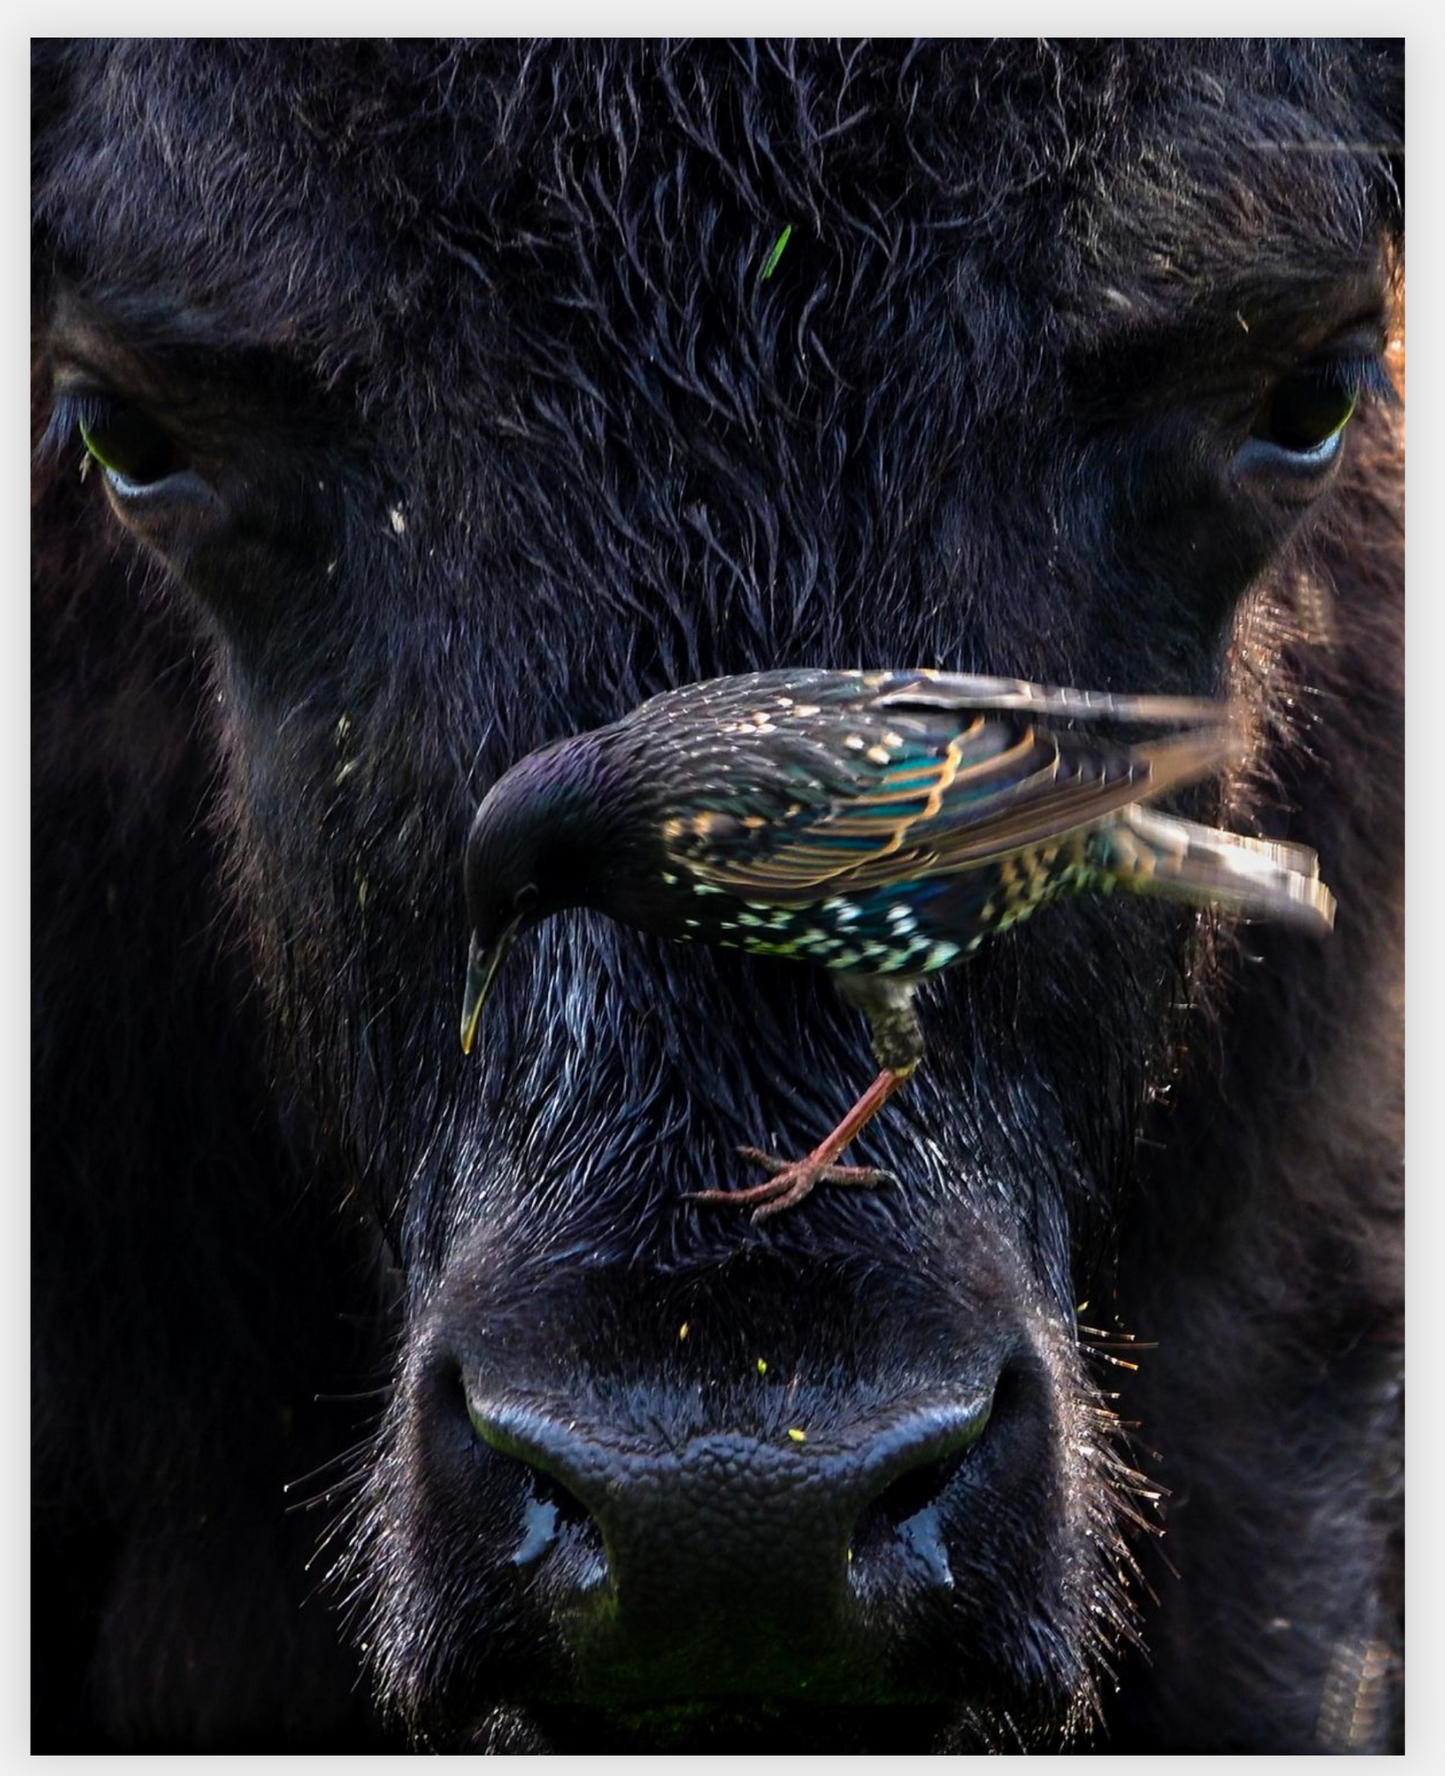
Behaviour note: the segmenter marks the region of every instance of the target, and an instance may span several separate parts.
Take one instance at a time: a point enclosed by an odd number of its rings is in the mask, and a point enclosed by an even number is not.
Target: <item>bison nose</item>
[[[551,1522],[571,1517],[572,1550],[536,1588],[573,1655],[579,1693],[606,1702],[729,1693],[820,1696],[832,1686],[847,1691],[875,1676],[877,1596],[907,1594],[910,1611],[923,1615],[946,1604],[951,1585],[944,1503],[959,1470],[989,1423],[995,1385],[929,1390],[829,1425],[791,1423],[785,1412],[770,1423],[669,1437],[660,1425],[626,1434],[535,1400],[468,1397],[473,1429],[491,1451],[531,1470],[524,1492]],[[590,1536],[591,1560],[577,1560],[577,1536]],[[886,1625],[891,1655],[898,1623]]]

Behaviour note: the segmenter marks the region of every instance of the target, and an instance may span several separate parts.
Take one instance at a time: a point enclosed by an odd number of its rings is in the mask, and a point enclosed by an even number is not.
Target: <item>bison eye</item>
[[[215,487],[196,470],[189,449],[144,410],[112,392],[62,385],[55,390],[53,411],[39,453],[53,462],[73,447],[77,434],[86,449],[82,472],[94,462],[103,469],[106,495],[111,511],[130,532],[171,561],[200,534],[200,527],[218,519],[225,509]]]
[[[182,466],[171,438],[156,422],[134,407],[108,397],[88,395],[76,400],[75,425],[90,457],[121,482],[140,487],[155,485]]]
[[[1344,431],[1363,399],[1376,396],[1388,403],[1398,399],[1382,360],[1379,341],[1362,339],[1292,370],[1275,384],[1256,414],[1249,437],[1238,458],[1243,468],[1295,484],[1298,492],[1304,496],[1338,460]]]
[[[1334,365],[1307,366],[1284,379],[1275,389],[1255,425],[1254,436],[1296,455],[1321,451],[1339,437],[1359,403],[1360,389],[1343,381]]]

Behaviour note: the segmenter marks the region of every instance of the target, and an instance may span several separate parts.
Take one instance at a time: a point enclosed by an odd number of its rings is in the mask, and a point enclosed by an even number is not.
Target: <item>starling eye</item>
[[[1296,371],[1278,384],[1255,423],[1254,437],[1295,455],[1328,454],[1355,411],[1359,400],[1359,388],[1348,384],[1334,365],[1315,365]]]
[[[172,440],[160,426],[136,408],[114,400],[91,396],[80,401],[76,427],[90,457],[119,480],[137,486],[149,486],[163,480],[181,466]]]

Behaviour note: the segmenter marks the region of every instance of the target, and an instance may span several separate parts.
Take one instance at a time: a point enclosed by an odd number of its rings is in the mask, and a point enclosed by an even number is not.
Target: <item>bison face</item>
[[[899,1182],[882,1193],[828,1192],[756,1230],[686,1197],[741,1180],[737,1144],[812,1145],[869,1076],[865,1031],[808,970],[662,946],[579,912],[526,939],[488,1006],[480,1066],[457,1053],[464,834],[479,795],[518,755],[692,678],[782,664],[927,664],[1120,690],[1239,696],[1254,713],[1270,831],[1286,830],[1290,712],[1328,620],[1320,513],[1358,509],[1388,436],[1384,388],[1395,71],[1383,50],[1126,47],[743,48],[144,45],[64,52],[46,72],[39,237],[57,442],[82,428],[110,513],[180,589],[212,666],[228,897],[245,917],[282,1074],[306,1105],[343,1213],[374,1215],[405,1282],[394,1386],[328,1546],[382,1699],[432,1744],[1054,1744],[1096,1718],[1146,1597],[1121,1528],[1153,1510],[1139,1472],[1169,1457],[1165,1403],[1130,1453],[1079,1326],[1157,1333],[1178,1254],[1119,1232],[1205,1190],[1162,1099],[1207,1079],[1238,991],[1212,923],[1145,904],[1070,906],[1006,935],[924,997],[929,1062],[863,1145]],[[1244,776],[1197,805],[1246,821]],[[1265,962],[1298,970],[1297,939],[1279,938]]]

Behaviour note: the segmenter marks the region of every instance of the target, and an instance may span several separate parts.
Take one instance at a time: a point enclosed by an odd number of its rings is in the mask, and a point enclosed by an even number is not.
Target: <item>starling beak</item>
[[[496,975],[518,935],[522,921],[518,916],[505,927],[489,949],[483,949],[474,933],[470,944],[461,1028],[461,1047],[464,1055],[469,1055],[474,1043],[484,1004]]]
[[[1146,805],[1223,769],[1239,755],[1239,739],[1226,705],[1187,698],[1115,695],[924,671],[797,670],[708,681],[661,694],[618,722],[532,754],[502,776],[479,808],[467,843],[466,886],[473,933],[461,1034],[469,1052],[484,1000],[506,951],[527,926],[568,906],[590,906],[623,923],[668,938],[813,963],[835,972],[844,994],[868,1016],[881,1072],[839,1127],[804,1160],[788,1163],[744,1149],[774,1175],[748,1190],[699,1193],[698,1200],[753,1207],[755,1220],[799,1202],[819,1181],[877,1185],[883,1174],[835,1162],[924,1056],[912,995],[920,978],[964,961],[988,940],[1060,897],[1131,892],[1285,921],[1320,935],[1332,926],[1335,906],[1312,851],[1204,828]],[[1132,744],[1099,733],[1103,721],[1168,731]]]

